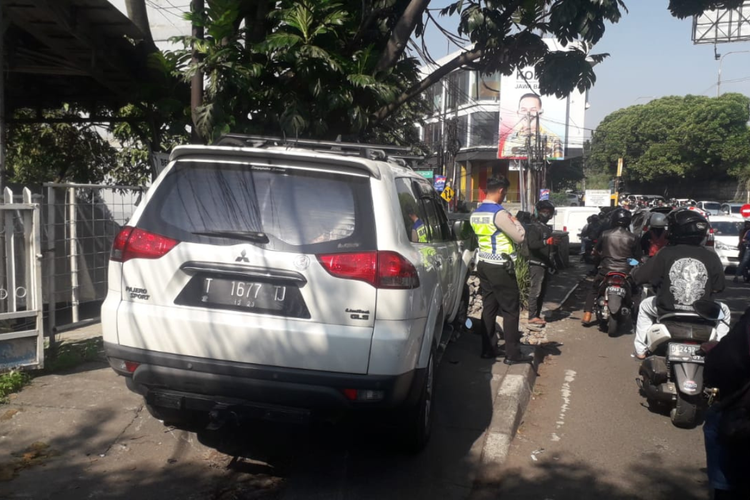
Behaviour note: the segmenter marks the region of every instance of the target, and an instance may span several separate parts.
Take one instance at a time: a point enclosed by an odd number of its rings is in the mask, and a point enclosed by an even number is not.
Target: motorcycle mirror
[[[693,303],[693,307],[697,314],[704,319],[712,321],[720,321],[724,319],[724,314],[720,304],[715,301],[705,299],[701,299]]]

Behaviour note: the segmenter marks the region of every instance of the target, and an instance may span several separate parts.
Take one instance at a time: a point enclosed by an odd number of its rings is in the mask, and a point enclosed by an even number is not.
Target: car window
[[[274,168],[216,162],[185,162],[178,162],[162,182],[146,207],[138,223],[138,227],[182,241],[227,245],[236,244],[242,234],[262,233],[268,237],[269,242],[245,240],[271,250],[313,253],[348,250],[357,251],[376,249],[376,237],[369,178],[282,167]],[[239,236],[227,237],[228,232]]]
[[[445,241],[451,240],[452,238],[449,221],[443,204],[437,196],[435,196],[436,206],[442,238]]]
[[[741,212],[741,206],[739,205],[733,205],[735,206],[731,206],[731,212],[735,214],[740,214]]]
[[[407,236],[412,243],[428,243],[431,239],[430,230],[422,203],[415,196],[411,178],[396,178],[396,185],[399,202],[401,208],[404,226]]]
[[[713,203],[709,202],[703,204],[703,208],[711,210],[719,210],[720,208],[720,204],[718,203]]]
[[[714,234],[717,236],[739,236],[740,230],[743,223],[741,222],[733,222],[721,221],[719,222],[712,222],[711,226],[714,230]]]
[[[440,218],[438,214],[438,209],[440,208],[435,198],[430,197],[426,197],[421,199],[426,215],[426,221],[429,226],[433,242],[437,242],[446,241],[442,231],[441,226]]]

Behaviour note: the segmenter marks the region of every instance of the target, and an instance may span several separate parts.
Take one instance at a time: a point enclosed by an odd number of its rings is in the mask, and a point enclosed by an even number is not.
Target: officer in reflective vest
[[[428,240],[428,232],[427,227],[421,219],[416,215],[414,207],[409,206],[408,209],[408,215],[412,221],[411,236],[411,241],[415,243],[426,243]]]
[[[482,358],[494,358],[501,354],[496,342],[495,331],[497,314],[502,313],[505,344],[505,364],[513,364],[532,361],[534,356],[522,354],[520,348],[519,316],[520,310],[519,290],[513,269],[516,253],[516,245],[523,243],[525,232],[522,225],[500,205],[504,199],[510,182],[503,175],[487,179],[486,197],[482,204],[472,213],[470,221],[479,242],[477,273],[480,281],[483,304],[482,320],[483,324],[482,345]]]

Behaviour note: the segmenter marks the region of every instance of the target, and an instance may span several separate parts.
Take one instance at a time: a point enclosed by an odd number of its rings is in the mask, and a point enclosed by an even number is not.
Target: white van
[[[556,209],[552,222],[554,231],[563,231],[569,233],[569,241],[571,246],[576,246],[581,244],[580,234],[582,230],[587,223],[587,218],[592,215],[596,215],[600,212],[600,208],[596,207],[560,207]]]

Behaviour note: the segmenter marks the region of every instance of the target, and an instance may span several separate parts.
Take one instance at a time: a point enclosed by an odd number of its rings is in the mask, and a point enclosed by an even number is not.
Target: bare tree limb
[[[376,72],[381,72],[394,65],[402,55],[413,32],[419,20],[429,4],[431,0],[411,0],[394,27],[390,38],[386,46],[376,67]]]
[[[394,101],[378,110],[374,115],[375,123],[381,122],[389,116],[403,104],[417,95],[425,91],[432,85],[438,82],[445,76],[454,70],[481,58],[484,53],[480,48],[475,50],[464,52],[459,55],[445,64],[439,67],[416,85],[405,92]]]

